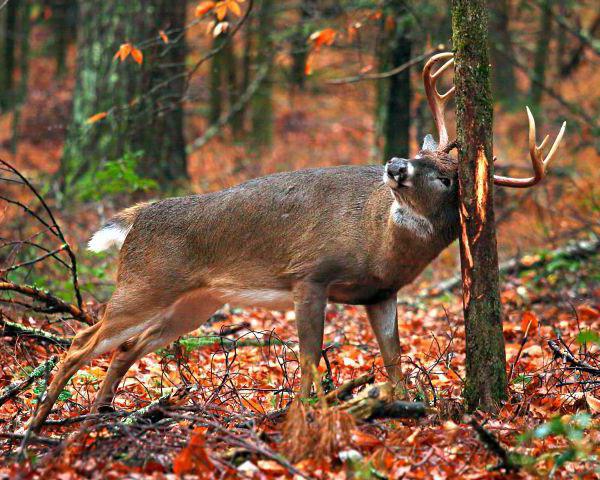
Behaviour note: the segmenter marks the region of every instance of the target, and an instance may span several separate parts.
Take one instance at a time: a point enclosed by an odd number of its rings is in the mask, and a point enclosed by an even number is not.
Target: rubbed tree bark
[[[4,112],[12,107],[12,91],[14,83],[14,74],[16,63],[16,47],[18,0],[14,0],[7,3],[4,9],[0,10],[0,20],[3,32],[0,36],[0,53],[2,61],[0,71],[0,112]]]
[[[513,64],[509,59],[514,57],[514,52],[511,35],[509,28],[509,20],[510,4],[509,0],[497,0],[495,1],[489,1],[490,17],[490,39],[493,82],[493,89],[496,98],[502,101],[511,101],[515,99],[516,89],[516,81]]]
[[[186,178],[186,165],[182,103],[185,75],[185,45],[181,34],[185,21],[185,1],[173,2],[166,0],[133,0],[126,2],[115,0],[96,1],[79,0],[79,15],[77,82],[74,94],[72,119],[63,154],[60,173],[65,194],[80,180],[93,178],[94,173],[104,162],[117,160],[140,151],[139,175],[156,179],[162,183]],[[120,45],[128,41],[142,48],[144,59],[140,66],[130,57],[122,62],[113,58]],[[159,40],[158,30],[165,30],[172,41],[166,44]],[[93,123],[88,122],[89,117],[106,111],[107,117]],[[143,48],[144,42],[151,45]]]
[[[461,234],[460,238],[461,266],[463,281],[463,298],[466,334],[466,382],[464,395],[470,409],[481,408],[493,411],[506,396],[506,363],[499,292],[498,265],[493,205],[493,169],[492,138],[493,110],[490,86],[490,73],[487,46],[487,23],[485,0],[452,0],[453,39],[456,66],[455,70],[457,133],[459,148],[459,174]]]
[[[540,28],[535,53],[533,72],[533,79],[536,81],[531,83],[530,92],[530,102],[533,113],[539,111],[545,84],[545,76],[549,51],[548,49],[552,34],[552,28],[553,24],[552,17],[552,0],[544,0],[541,6]]]
[[[383,162],[387,162],[392,156],[409,157],[411,116],[410,107],[411,93],[410,68],[388,79],[386,110],[383,132],[384,136]],[[391,35],[391,42],[389,50],[389,65],[394,68],[407,62],[411,59],[411,52],[412,42],[410,36],[411,18],[404,0],[394,0],[389,3],[390,14],[394,20],[394,26]]]
[[[252,141],[257,148],[269,147],[272,143],[273,137],[273,117],[272,94],[273,72],[273,59],[274,49],[271,35],[272,35],[274,24],[274,12],[275,4],[274,0],[260,0],[257,18],[257,38],[256,65],[260,66],[266,63],[269,64],[269,69],[265,79],[260,85],[253,98],[252,105]]]

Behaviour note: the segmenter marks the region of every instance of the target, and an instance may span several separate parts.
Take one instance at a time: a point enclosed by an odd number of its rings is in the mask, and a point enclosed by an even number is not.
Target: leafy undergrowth
[[[537,475],[559,478],[597,478],[600,437],[597,420],[600,409],[600,359],[597,334],[600,330],[599,262],[597,255],[584,261],[557,260],[504,279],[502,297],[506,316],[505,331],[510,381],[509,399],[496,414],[465,416],[460,395],[464,377],[465,347],[459,294],[402,303],[399,309],[399,325],[403,349],[404,390],[406,399],[426,402],[432,407],[428,415],[418,420],[379,420],[355,423],[347,414],[318,400],[292,406],[287,422],[282,409],[289,405],[300,383],[293,313],[230,309],[213,317],[210,323],[166,349],[142,358],[129,372],[115,399],[116,412],[83,421],[108,366],[109,356],[102,357],[78,373],[68,385],[39,438],[31,437],[20,462],[17,457],[23,429],[44,387],[43,375],[17,397],[8,401],[0,408],[2,463],[1,475],[55,478],[122,478],[128,475],[161,478],[167,473],[188,474],[203,478],[302,478],[486,478],[507,475],[506,467],[518,465],[520,471],[508,473],[515,478]],[[377,383],[386,380],[378,350],[362,307],[330,306],[326,314],[326,355],[331,372],[322,361],[323,389],[375,371]],[[0,352],[4,386],[29,375],[33,367],[63,350],[34,338],[5,336]],[[65,324],[48,325],[29,317],[20,322],[65,336],[72,334]],[[501,444],[506,459],[489,450],[474,428],[481,427]]]

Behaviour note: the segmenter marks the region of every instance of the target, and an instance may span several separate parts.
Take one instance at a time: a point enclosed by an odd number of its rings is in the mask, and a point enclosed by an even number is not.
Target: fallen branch
[[[34,434],[30,434],[28,440],[29,443],[37,443],[49,446],[56,446],[60,444],[61,440],[53,438],[47,437],[42,437]],[[8,433],[0,433],[0,438],[4,438],[17,441],[22,441],[25,436],[24,434]]]
[[[493,470],[504,470],[508,473],[518,471],[521,467],[512,460],[510,452],[507,451],[493,435],[482,426],[477,423],[474,419],[471,419],[469,423],[477,433],[480,440],[488,450],[500,459],[500,463],[493,468]]]
[[[29,374],[27,378],[14,382],[4,388],[0,394],[0,406],[26,389],[36,380],[47,374],[56,364],[58,360],[58,356],[54,356],[49,359],[38,366]]]
[[[44,329],[31,328],[15,322],[10,321],[0,316],[0,323],[3,328],[3,335],[15,336],[18,337],[23,336],[37,339],[58,345],[62,347],[68,347],[71,343],[71,339],[54,334],[43,330]]]
[[[548,345],[553,352],[555,357],[561,359],[572,366],[572,368],[597,376],[600,376],[600,368],[596,368],[589,364],[585,362],[578,360],[569,350],[563,351],[558,343],[553,340],[549,340]]]
[[[373,383],[375,379],[375,374],[366,374],[350,380],[344,383],[334,390],[333,390],[325,395],[324,398],[327,403],[331,403],[337,400],[343,400],[348,398],[348,397],[354,389],[360,386]]]
[[[365,421],[380,418],[419,418],[424,416],[428,413],[428,409],[425,403],[421,402],[411,402],[394,400],[394,387],[388,382],[374,385],[374,386],[363,391],[352,400],[341,406],[342,409],[346,410],[357,420]]]
[[[94,319],[88,313],[77,306],[66,302],[59,298],[47,292],[41,290],[33,286],[22,284],[17,284],[7,281],[2,281],[0,284],[0,291],[11,291],[16,292],[31,298],[36,301],[44,303],[47,306],[46,313],[68,313],[74,318],[89,325],[94,324]],[[0,301],[10,302],[4,299],[0,299]]]

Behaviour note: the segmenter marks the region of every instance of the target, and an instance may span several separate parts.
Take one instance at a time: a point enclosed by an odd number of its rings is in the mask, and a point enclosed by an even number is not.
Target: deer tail
[[[140,212],[152,202],[142,202],[123,210],[110,219],[101,229],[94,233],[88,243],[88,250],[95,252],[100,252],[106,250],[111,246],[115,245],[120,249]]]

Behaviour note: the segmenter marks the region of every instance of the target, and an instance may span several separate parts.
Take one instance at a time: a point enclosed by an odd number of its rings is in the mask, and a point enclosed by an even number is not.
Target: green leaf
[[[590,330],[586,330],[580,332],[577,337],[577,342],[581,344],[590,343],[592,343],[600,345],[600,334],[594,331]]]

